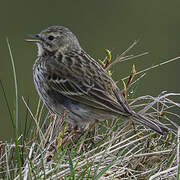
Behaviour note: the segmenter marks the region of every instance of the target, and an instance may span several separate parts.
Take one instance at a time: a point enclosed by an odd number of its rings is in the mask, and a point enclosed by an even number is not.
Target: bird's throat
[[[44,50],[41,44],[39,43],[37,43],[38,52],[38,56],[42,56],[44,54]]]

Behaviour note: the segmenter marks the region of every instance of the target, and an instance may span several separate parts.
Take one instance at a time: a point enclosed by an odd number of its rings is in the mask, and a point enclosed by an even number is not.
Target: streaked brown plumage
[[[83,128],[91,123],[95,121],[102,121],[106,119],[122,116],[132,119],[147,126],[152,129],[161,134],[169,131],[164,125],[157,121],[148,118],[134,112],[132,110],[125,99],[120,93],[120,91],[116,84],[113,80],[97,61],[92,58],[81,48],[75,35],[67,28],[60,26],[52,26],[38,34],[30,36],[37,38],[29,41],[32,41],[36,43],[38,47],[38,56],[33,67],[33,76],[36,89],[40,97],[46,106],[54,113],[60,115],[61,115],[65,108],[69,111],[67,121],[75,127],[79,127]]]

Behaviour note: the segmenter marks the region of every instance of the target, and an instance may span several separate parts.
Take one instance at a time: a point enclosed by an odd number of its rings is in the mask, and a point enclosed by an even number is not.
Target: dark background
[[[0,12],[0,18],[1,22],[0,31],[0,79],[3,83],[12,110],[15,99],[15,95],[12,68],[6,41],[7,36],[10,42],[15,63],[18,81],[19,93],[19,117],[21,122],[24,122],[25,112],[25,108],[20,97],[30,100],[30,107],[35,114],[38,98],[33,85],[32,76],[32,66],[36,57],[37,51],[35,45],[29,44],[24,41],[26,33],[37,33],[51,25],[62,25],[70,28],[77,36],[83,48],[94,58],[102,58],[106,55],[104,49],[107,48],[111,50],[114,58],[125,50],[135,40],[139,39],[140,41],[136,47],[129,53],[136,54],[143,52],[148,51],[149,55],[120,64],[113,68],[114,73],[113,76],[116,80],[124,77],[128,75],[133,64],[135,64],[137,71],[148,67],[166,60],[180,55],[180,13],[179,9],[180,5],[180,0],[151,0],[147,1],[141,0],[111,0],[88,1],[80,0],[76,1],[70,0],[59,0],[47,1],[43,0],[35,1],[36,0],[26,1],[21,0],[15,1],[6,0],[8,1],[1,1]],[[140,82],[135,96],[147,95],[148,94],[156,96],[161,92],[165,90],[169,92],[180,92],[179,74],[180,60],[179,60],[149,72]],[[0,91],[0,139],[5,140],[12,138],[12,126],[1,88]]]

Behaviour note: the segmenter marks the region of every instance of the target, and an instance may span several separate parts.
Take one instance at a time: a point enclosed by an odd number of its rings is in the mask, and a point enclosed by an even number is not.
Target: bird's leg
[[[137,134],[137,130],[133,120],[130,120],[126,126],[127,130],[129,126],[132,126],[134,130],[134,133]]]
[[[87,135],[91,132],[89,131],[90,129],[94,128],[98,121],[99,120],[95,120],[94,122],[89,125],[89,129],[88,131],[87,128],[86,128],[82,130],[81,130],[80,134],[81,132],[80,138],[86,133],[85,137],[86,136],[87,138]],[[85,145],[84,143],[85,141],[85,138],[81,143],[81,144],[79,148],[78,153],[79,155],[83,147],[84,149]],[[92,143],[90,144],[94,144],[94,143],[93,139],[91,139],[88,141]]]
[[[89,129],[93,129],[97,123],[98,121],[99,120],[95,120],[94,122],[89,125]],[[82,135],[85,134],[88,129],[88,126],[84,127],[86,128],[80,130],[80,134]]]
[[[62,123],[65,119],[66,115],[66,109],[64,109],[63,114],[61,118]]]
[[[95,120],[94,122],[90,124],[90,129],[94,128],[95,126],[98,122],[98,120]]]

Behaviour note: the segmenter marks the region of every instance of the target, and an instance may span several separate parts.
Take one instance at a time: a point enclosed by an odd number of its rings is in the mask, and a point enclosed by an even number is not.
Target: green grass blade
[[[75,173],[73,165],[72,157],[71,156],[71,152],[69,152],[69,164],[70,172],[72,180],[76,179],[75,178]]]
[[[18,95],[17,80],[16,73],[14,61],[12,54],[12,53],[9,41],[8,40],[7,38],[7,43],[10,56],[12,66],[13,70],[13,74],[14,80],[15,90],[16,104],[15,106],[16,110],[16,126],[18,132]]]
[[[21,180],[22,178],[22,173],[21,164],[22,166],[20,152],[19,148],[18,135],[18,92],[17,83],[16,72],[14,63],[14,59],[13,58],[11,49],[10,44],[8,40],[9,39],[6,39],[7,41],[8,48],[10,56],[12,66],[13,70],[14,83],[15,87],[15,99],[16,99],[15,103],[14,118],[13,117],[14,121],[14,129],[15,145],[15,149],[17,161],[19,172],[19,176]]]

